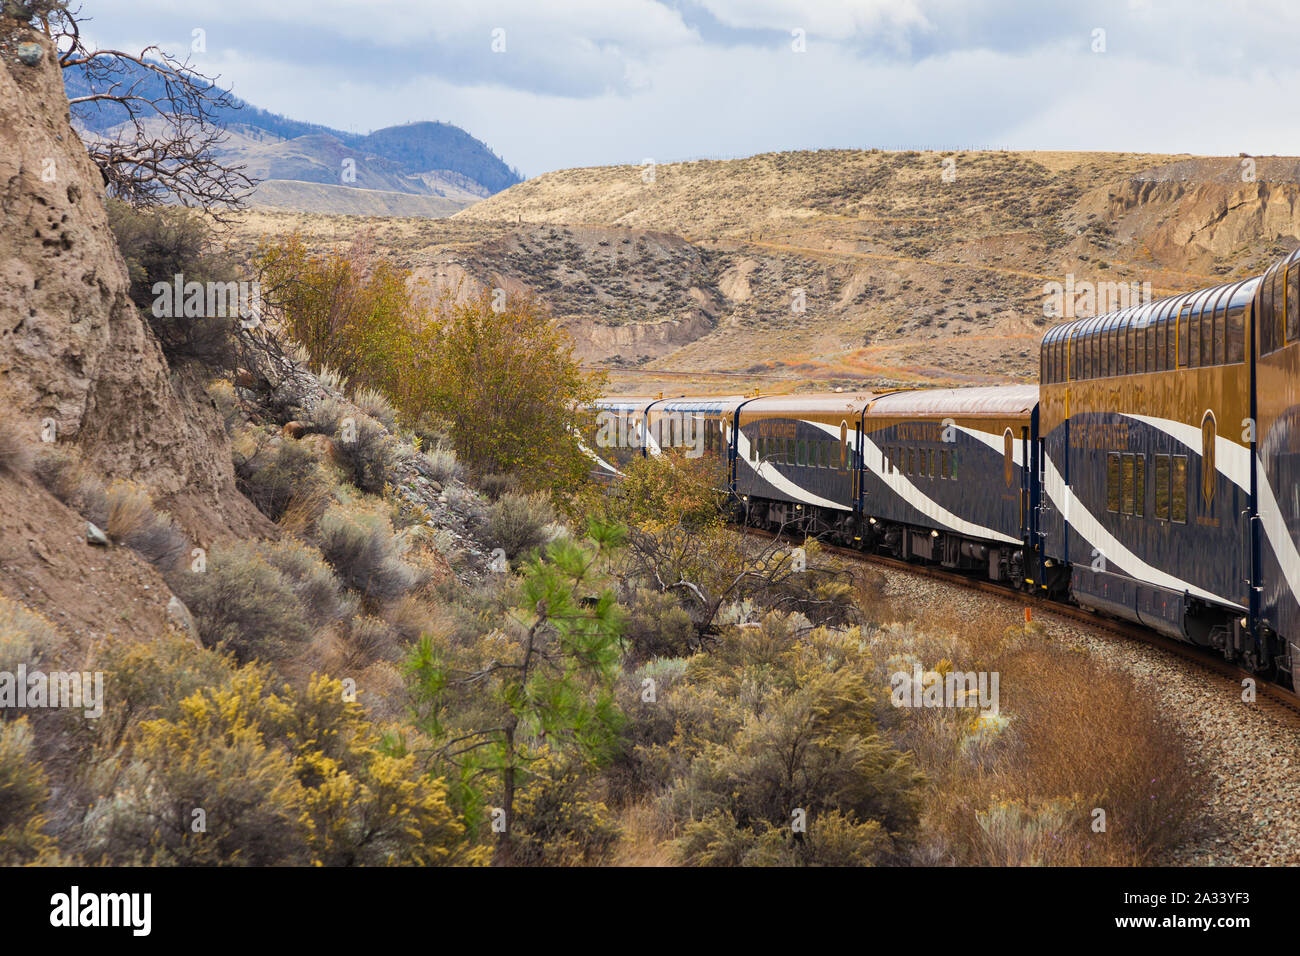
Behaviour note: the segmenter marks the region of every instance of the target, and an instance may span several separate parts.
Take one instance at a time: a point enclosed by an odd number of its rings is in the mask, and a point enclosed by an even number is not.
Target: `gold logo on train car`
[[[1207,511],[1213,503],[1217,484],[1217,474],[1215,456],[1215,450],[1217,426],[1212,410],[1207,410],[1201,424],[1202,437],[1201,488],[1204,501]]]
[[[1004,433],[1004,477],[1005,483],[1009,486],[1012,484],[1014,476],[1014,437],[1011,429],[1007,428]]]

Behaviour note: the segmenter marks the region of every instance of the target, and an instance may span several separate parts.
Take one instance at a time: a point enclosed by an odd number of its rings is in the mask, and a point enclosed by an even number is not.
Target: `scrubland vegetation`
[[[109,641],[73,664],[106,673],[104,717],[92,722],[65,711],[5,712],[0,723],[0,862],[196,864],[833,865],[1146,863],[1184,836],[1199,792],[1179,736],[1130,678],[1052,643],[1038,627],[1006,628],[893,603],[876,572],[779,541],[746,535],[724,524],[710,464],[673,457],[631,463],[619,488],[588,484],[571,436],[578,403],[595,393],[538,302],[484,297],[418,310],[405,277],[363,241],[343,252],[311,257],[292,236],[258,251],[273,327],[171,352],[174,362],[209,378],[208,395],[227,431],[239,489],[275,528],[262,540],[223,540],[199,549],[141,486],[103,481],[63,443],[44,447],[34,461],[0,426],[0,469],[24,473],[157,569],[188,611],[151,642]],[[1001,713],[891,706],[891,674],[920,671],[999,671]],[[125,247],[152,250],[140,275],[165,275],[210,246],[211,237],[163,255],[168,238],[198,227],[173,212],[118,220]],[[67,650],[53,623],[0,599],[0,666],[38,665]],[[316,372],[270,376],[224,363],[279,351]],[[1093,829],[1094,808],[1106,810],[1106,830]]]

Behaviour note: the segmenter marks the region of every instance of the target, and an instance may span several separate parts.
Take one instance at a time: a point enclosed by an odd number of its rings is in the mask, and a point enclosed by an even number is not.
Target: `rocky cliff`
[[[102,178],[72,127],[60,70],[48,40],[7,20],[0,60],[0,372],[0,403],[29,436],[76,443],[85,459],[108,476],[141,480],[200,541],[229,531],[242,534],[260,525],[260,518],[236,491],[226,435],[195,381],[169,368],[158,344],[128,298],[128,275],[107,222]]]

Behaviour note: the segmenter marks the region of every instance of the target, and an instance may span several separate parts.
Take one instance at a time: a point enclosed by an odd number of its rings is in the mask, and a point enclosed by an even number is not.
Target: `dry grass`
[[[619,812],[617,821],[621,834],[610,863],[615,866],[666,867],[677,865],[672,845],[662,825],[661,814],[654,803],[631,803]]]
[[[7,417],[0,417],[0,473],[7,473],[15,475],[28,473],[34,461],[30,443],[24,436],[18,423]]]
[[[116,481],[107,491],[107,532],[112,539],[132,549],[164,572],[174,571],[189,554],[191,542],[176,526],[169,515],[155,508],[147,490],[136,484]]]
[[[1188,836],[1203,788],[1183,738],[1160,710],[1152,689],[1140,686],[1132,677],[1077,650],[1054,644],[1039,625],[1002,629],[1003,621],[965,619],[955,631],[926,622],[924,632],[905,624],[876,638],[884,653],[892,646],[905,656],[886,659],[882,679],[919,661],[923,670],[986,671],[1000,675],[1000,716],[996,722],[980,722],[978,710],[951,708],[891,708],[893,729],[901,745],[912,750],[930,782],[918,862],[951,862],[982,865],[1141,865]],[[1099,810],[1104,812],[1105,830],[1094,829]]]

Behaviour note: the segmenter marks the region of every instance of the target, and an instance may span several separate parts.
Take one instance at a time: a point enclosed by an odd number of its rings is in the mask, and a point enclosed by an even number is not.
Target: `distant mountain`
[[[345,196],[349,190],[371,190],[437,198],[439,202],[407,204],[414,210],[446,210],[443,216],[523,181],[521,176],[483,143],[459,127],[444,122],[417,122],[358,134],[291,119],[237,100],[238,108],[219,109],[215,116],[232,134],[217,158],[246,166],[248,174],[266,183],[252,197],[253,203],[293,209],[300,197],[311,196],[310,211],[365,212],[369,197]],[[74,124],[81,132],[111,139],[128,118],[124,108],[114,103],[80,104],[73,109]],[[162,96],[162,82],[150,72],[129,64],[125,82],[139,82],[142,96]],[[91,92],[89,80],[79,68],[64,70],[65,87],[70,98]],[[308,190],[273,186],[279,182],[312,183],[339,188]],[[394,199],[374,197],[375,214],[391,214]],[[337,210],[329,208],[330,197],[339,197]]]

